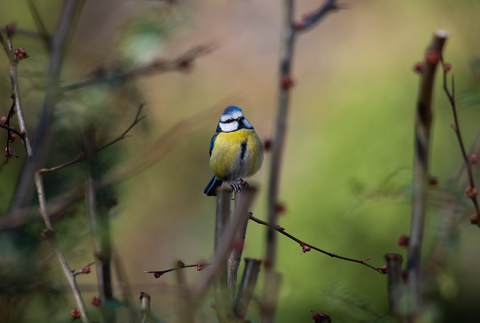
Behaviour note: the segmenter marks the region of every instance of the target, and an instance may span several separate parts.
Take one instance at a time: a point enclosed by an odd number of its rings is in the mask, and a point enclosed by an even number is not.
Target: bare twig
[[[138,77],[142,77],[173,71],[189,71],[191,68],[194,60],[211,52],[216,47],[212,45],[204,45],[195,47],[171,61],[158,60],[145,66],[128,72],[109,75],[105,73],[100,73],[101,75],[90,80],[62,87],[62,91],[70,91],[94,85],[103,84],[122,83]]]
[[[268,203],[268,221],[271,225],[268,231],[267,238],[265,262],[266,276],[264,287],[263,311],[261,321],[264,322],[272,322],[274,315],[278,296],[271,291],[278,288],[278,281],[272,278],[279,275],[274,274],[276,259],[277,247],[275,230],[273,228],[277,223],[277,209],[281,167],[286,135],[290,95],[290,89],[293,84],[291,73],[291,67],[293,59],[295,39],[298,31],[311,27],[318,22],[329,12],[336,7],[336,0],[326,0],[324,3],[310,18],[299,25],[294,22],[294,0],[284,0],[283,34],[282,39],[281,57],[279,69],[279,84],[277,117],[274,136],[272,143],[272,154],[269,178]]]
[[[179,260],[176,267],[165,270],[157,271],[142,271],[145,273],[150,273],[154,274],[155,278],[158,278],[164,274],[167,273],[182,269],[189,268],[193,268],[195,267],[199,271],[203,269],[210,264],[206,263],[200,263],[187,265],[183,263],[183,262]]]
[[[23,140],[25,136],[24,135],[23,133],[13,127],[10,126],[6,124],[0,122],[0,127],[10,131],[14,133],[20,137]]]
[[[13,98],[15,102],[15,112],[17,115],[22,140],[24,144],[27,155],[30,159],[33,153],[29,138],[23,113],[23,108],[21,103],[18,76],[17,66],[19,61],[16,57],[14,51],[13,45],[11,40],[11,36],[7,33],[7,40],[3,36],[0,32],[0,40],[9,60],[10,76],[11,84],[12,88]]]
[[[480,217],[480,211],[479,204],[477,198],[478,190],[475,185],[471,162],[467,155],[463,140],[460,129],[456,104],[455,95],[455,86],[453,74],[451,81],[451,91],[449,90],[447,82],[447,73],[449,69],[446,66],[442,56],[440,57],[443,69],[443,88],[449,100],[452,110],[454,118],[454,123],[452,127],[456,135],[460,148],[464,163],[467,173],[469,183],[469,187],[467,187],[466,192],[467,195],[471,200],[474,206],[477,217]],[[480,227],[480,220],[475,223]]]
[[[277,225],[273,227],[269,225],[269,223],[261,220],[255,217],[250,212],[250,219],[255,222],[262,225],[266,226],[274,230],[296,242],[302,247],[303,252],[307,252],[312,249],[327,255],[333,258],[344,260],[361,264],[370,268],[382,274],[385,274],[385,269],[380,267],[375,267],[365,262],[370,259],[370,257],[362,259],[356,259],[340,256],[336,254],[323,250],[301,240],[286,232],[284,228]]]
[[[65,0],[63,6],[56,30],[51,39],[51,53],[50,53],[46,83],[45,95],[40,114],[40,118],[36,130],[32,148],[35,153],[32,158],[25,161],[23,168],[18,181],[15,193],[9,208],[9,213],[13,214],[25,205],[30,200],[34,190],[32,183],[36,171],[42,167],[47,156],[51,139],[51,129],[50,124],[53,117],[53,108],[58,100],[58,82],[67,46],[67,39],[75,24],[78,20],[79,14],[83,8],[84,0]]]
[[[35,179],[40,207],[40,212],[43,218],[46,228],[44,235],[51,243],[53,247],[66,278],[73,294],[80,313],[81,318],[83,322],[90,322],[81,293],[74,276],[62,251],[58,244],[50,219],[47,209],[46,202],[45,193],[42,176],[40,172],[35,173]]]
[[[410,236],[407,265],[408,271],[408,284],[410,292],[412,296],[413,312],[413,317],[417,317],[420,313],[422,306],[422,288],[423,284],[422,273],[422,248],[429,183],[430,132],[432,119],[432,109],[431,104],[432,100],[433,84],[436,68],[439,62],[447,35],[445,31],[439,30],[435,32],[432,43],[426,51],[424,62],[422,66],[421,80],[416,110],[415,125],[415,153],[413,183],[412,210]]]
[[[38,36],[42,38],[46,47],[48,53],[51,53],[52,50],[51,45],[51,37],[49,36],[45,26],[36,6],[32,0],[28,0],[27,2],[30,10],[30,12],[36,25],[39,32],[38,31]]]

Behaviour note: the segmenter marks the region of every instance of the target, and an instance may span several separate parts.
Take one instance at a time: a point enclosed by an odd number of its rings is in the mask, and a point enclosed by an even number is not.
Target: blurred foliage
[[[453,65],[462,133],[468,149],[479,135],[479,64],[478,19],[479,1],[441,0],[391,2],[370,0],[349,3],[349,9],[338,11],[298,40],[294,65],[296,85],[293,90],[280,198],[288,209],[279,223],[290,233],[325,250],[354,258],[371,257],[370,264],[383,267],[385,252],[406,253],[396,244],[398,236],[409,232],[414,109],[419,79],[411,67],[420,60],[434,30],[441,27],[450,31],[444,58]],[[212,54],[195,62],[191,74],[172,73],[120,84],[100,85],[65,93],[55,111],[54,137],[48,154],[47,168],[71,160],[81,151],[82,128],[92,123],[96,128],[100,144],[116,138],[132,122],[139,104],[145,101],[148,120],[135,127],[129,137],[99,154],[102,173],[125,161],[141,159],[149,145],[175,123],[210,108],[230,95],[247,94],[235,105],[239,105],[263,139],[270,136],[275,115],[277,70],[281,12],[281,4],[255,1],[187,1],[173,5],[160,1],[111,1],[87,3],[62,74],[62,84],[67,85],[90,78],[100,69],[123,71],[140,66],[156,58],[173,58],[192,46],[216,40],[221,44]],[[176,315],[175,274],[155,280],[141,271],[170,268],[178,258],[189,264],[211,258],[213,245],[214,201],[201,194],[211,175],[208,165],[208,143],[218,120],[213,119],[194,132],[185,134],[161,161],[144,172],[109,190],[110,196],[118,198],[119,206],[112,210],[113,238],[136,301],[140,289],[152,295],[152,314],[169,322]],[[473,208],[463,194],[465,185],[453,182],[462,163],[457,141],[449,125],[453,117],[438,77],[434,95],[435,113],[431,172],[440,180],[437,188],[432,189],[425,244],[426,259],[440,245],[444,246],[444,264],[427,284],[431,304],[426,322],[471,321],[476,317],[476,300],[478,296],[478,229],[468,223]],[[367,268],[312,252],[303,255],[298,245],[282,236],[279,240],[279,271],[284,275],[276,322],[311,322],[311,310],[328,313],[334,322],[386,322],[388,311],[385,277]],[[12,322],[66,322],[74,303],[49,244],[40,239],[44,224],[38,221],[0,235],[0,312]],[[30,132],[34,130],[42,100],[47,53],[40,41],[16,34],[14,46],[26,48],[31,57],[19,64],[20,86]],[[58,231],[58,238],[72,267],[81,268],[92,260],[88,222],[82,201],[70,206],[54,224]],[[48,199],[68,191],[84,181],[84,167],[81,163],[44,176]],[[0,3],[0,26],[15,21],[19,29],[36,30],[25,2],[9,1]],[[4,166],[0,173],[0,211],[6,213],[23,160],[22,156]],[[243,256],[264,258],[265,229],[250,223]],[[249,181],[262,189],[252,212],[259,218],[266,219],[266,185],[270,157],[267,153],[262,171]],[[11,105],[7,60],[0,54],[0,106],[3,115]],[[55,28],[61,2],[36,2],[50,32]],[[78,277],[87,304],[97,295],[95,274]],[[217,320],[208,300],[200,313],[205,322]],[[321,3],[297,2],[298,18]],[[246,318],[257,322],[259,304],[253,303]],[[194,270],[185,273],[191,284],[201,275]],[[445,212],[450,201],[454,206],[453,221]],[[94,318],[98,313],[92,305],[86,305]],[[21,143],[14,143],[14,151],[21,152]],[[5,132],[0,132],[0,142],[6,142]]]

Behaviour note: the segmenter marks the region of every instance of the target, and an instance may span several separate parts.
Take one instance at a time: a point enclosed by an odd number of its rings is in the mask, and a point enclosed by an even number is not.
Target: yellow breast
[[[210,162],[210,166],[217,178],[226,181],[234,181],[238,179],[251,176],[259,170],[263,161],[263,145],[260,138],[254,129],[241,129],[236,131],[219,133],[214,143],[211,153]]]

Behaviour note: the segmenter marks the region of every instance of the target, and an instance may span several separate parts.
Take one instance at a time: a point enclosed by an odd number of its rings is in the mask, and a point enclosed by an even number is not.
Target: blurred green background
[[[412,68],[421,60],[435,30],[442,28],[450,33],[444,54],[455,75],[461,127],[467,149],[474,142],[479,130],[478,88],[480,78],[474,62],[479,56],[480,2],[447,0],[403,1],[342,1],[348,8],[333,13],[313,29],[299,36],[295,49],[292,97],[279,200],[287,206],[279,222],[288,232],[320,248],[351,258],[371,257],[370,264],[383,267],[385,252],[406,253],[397,243],[398,235],[409,232],[410,212],[410,186],[413,156],[413,123],[419,78]],[[83,124],[94,123],[104,143],[121,133],[133,119],[138,105],[145,101],[147,120],[132,131],[129,137],[101,155],[105,170],[128,160],[141,160],[153,142],[178,122],[221,104],[238,105],[263,139],[271,138],[275,118],[282,9],[280,1],[180,1],[171,7],[160,1],[87,1],[64,66],[62,84],[71,84],[84,79],[100,65],[120,70],[139,67],[155,58],[173,58],[197,45],[216,43],[215,51],[195,61],[191,73],[170,73],[139,79],[125,85],[97,86],[67,93],[56,108],[55,137],[47,167],[73,159],[79,150],[78,139]],[[188,264],[210,259],[213,251],[215,200],[201,194],[212,175],[208,165],[208,146],[218,118],[200,122],[178,140],[168,154],[152,167],[110,190],[120,203],[112,212],[111,222],[114,243],[136,300],[140,290],[152,295],[152,313],[168,321],[175,313],[172,296],[175,290],[175,275],[166,275],[157,280],[141,271],[168,269],[179,259]],[[432,293],[432,321],[472,321],[480,294],[477,249],[480,238],[478,228],[469,224],[472,207],[462,196],[464,187],[451,184],[463,161],[451,126],[452,114],[438,76],[434,96],[434,121],[431,166],[439,181],[427,219],[425,254],[429,253],[442,224],[443,192],[458,192],[462,203],[458,203],[456,233],[445,238],[448,252]],[[386,278],[366,267],[336,259],[312,251],[304,255],[297,244],[280,235],[278,267],[283,277],[276,322],[310,322],[311,310],[328,313],[335,322],[384,321],[388,312]],[[19,35],[14,38],[15,47],[25,47],[31,57],[19,64],[21,94],[32,133],[42,100],[47,55],[41,42]],[[57,223],[58,235],[72,267],[79,269],[93,259],[83,206],[81,202],[70,210],[68,219]],[[27,230],[40,251],[21,266],[41,267],[46,276],[61,275],[48,244],[38,239],[44,227],[36,222]],[[0,3],[0,26],[14,21],[19,29],[36,30],[24,0]],[[82,165],[77,165],[46,178],[47,193],[52,197],[82,181]],[[22,160],[12,160],[0,171],[0,210],[6,213]],[[257,218],[266,219],[266,192],[270,155],[266,154],[262,170],[248,181],[261,189],[252,211]],[[264,258],[266,229],[250,222],[243,256]],[[50,313],[26,312],[25,321],[64,320],[75,303],[67,297]],[[7,58],[0,55],[0,107],[5,115],[11,105]],[[49,31],[54,30],[61,6],[61,1],[36,3]],[[96,294],[94,274],[77,278],[87,301]],[[297,1],[297,18],[315,9],[322,1]],[[203,312],[205,322],[213,322],[217,319],[207,300]],[[256,323],[258,304],[253,301],[247,318]],[[186,272],[189,282],[195,282],[200,274],[194,270]],[[60,276],[55,282],[61,293],[66,283]],[[21,144],[15,144],[14,151],[21,152]]]

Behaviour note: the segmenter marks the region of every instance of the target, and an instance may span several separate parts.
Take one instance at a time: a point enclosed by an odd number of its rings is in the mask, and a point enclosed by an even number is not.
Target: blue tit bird
[[[250,123],[244,117],[242,110],[235,106],[229,106],[224,111],[220,118],[216,131],[211,140],[209,149],[210,159],[210,167],[215,174],[206,187],[203,193],[209,196],[216,196],[216,189],[226,182],[238,193],[240,189],[236,181],[243,181],[243,178],[254,175],[261,167],[263,160],[264,151],[262,141]]]

